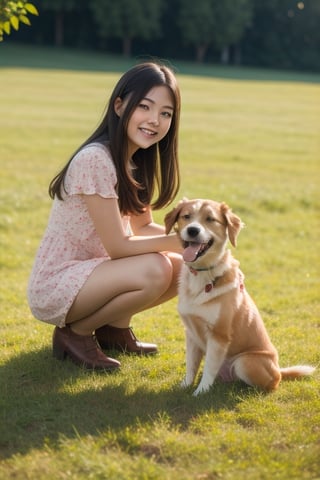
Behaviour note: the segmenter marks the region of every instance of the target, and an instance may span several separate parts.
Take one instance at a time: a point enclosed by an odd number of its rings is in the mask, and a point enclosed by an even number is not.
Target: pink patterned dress
[[[69,167],[65,179],[66,194],[63,201],[54,199],[48,224],[35,259],[28,286],[28,302],[33,315],[38,319],[61,327],[65,326],[65,318],[76,296],[96,266],[110,259],[96,232],[82,195],[97,194],[104,198],[118,198],[116,191],[117,175],[109,150],[105,147],[97,143],[88,145],[75,155]],[[129,230],[129,217],[123,216],[124,229]]]

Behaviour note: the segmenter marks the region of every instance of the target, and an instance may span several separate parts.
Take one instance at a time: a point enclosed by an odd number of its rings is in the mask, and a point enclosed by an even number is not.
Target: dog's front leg
[[[186,375],[184,379],[181,384],[182,387],[186,387],[193,384],[201,362],[203,356],[203,352],[199,346],[195,343],[194,338],[194,333],[186,329]]]
[[[227,346],[220,343],[213,338],[209,338],[207,342],[207,348],[206,352],[203,372],[201,380],[198,386],[193,395],[196,396],[209,390],[209,389],[213,384],[225,359],[227,351]]]

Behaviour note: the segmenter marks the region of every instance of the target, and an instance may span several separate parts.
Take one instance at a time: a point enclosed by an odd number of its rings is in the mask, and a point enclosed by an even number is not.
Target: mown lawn
[[[174,300],[134,319],[133,323],[138,337],[159,343],[160,354],[153,358],[119,357],[123,369],[114,375],[87,372],[68,362],[57,362],[51,355],[51,327],[34,319],[28,308],[25,291],[34,256],[47,221],[50,205],[47,189],[50,180],[72,152],[96,126],[115,82],[131,62],[107,56],[7,46],[0,46],[0,272],[1,350],[0,357],[0,479],[28,479],[189,480],[320,479],[320,377],[318,369],[313,378],[292,382],[283,382],[276,393],[265,395],[241,384],[225,385],[218,383],[209,393],[197,398],[191,396],[192,389],[181,390],[179,384],[185,372],[184,333]],[[297,363],[320,364],[319,253],[320,95],[319,76],[275,72],[229,69],[208,67],[200,72],[195,66],[176,63],[183,102],[180,141],[182,184],[179,196],[210,198],[227,202],[247,225],[240,235],[236,255],[246,276],[246,285],[259,307],[284,366]],[[165,212],[156,212],[155,218],[162,223]]]

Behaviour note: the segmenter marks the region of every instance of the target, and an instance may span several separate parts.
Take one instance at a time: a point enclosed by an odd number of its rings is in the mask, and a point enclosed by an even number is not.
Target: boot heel
[[[64,349],[63,349],[59,347],[54,345],[53,348],[53,357],[57,359],[62,361],[66,358],[67,354]]]
[[[53,357],[59,360],[64,360],[67,356],[76,364],[88,369],[115,370],[120,367],[120,362],[114,359],[105,356],[98,345],[95,339],[92,335],[83,336],[75,333],[68,327],[60,328],[56,326],[53,333],[52,348]]]

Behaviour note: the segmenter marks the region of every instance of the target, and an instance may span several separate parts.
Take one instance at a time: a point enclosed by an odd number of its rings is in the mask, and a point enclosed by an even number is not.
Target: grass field
[[[137,337],[159,343],[160,354],[153,358],[137,358],[118,355],[122,365],[121,371],[113,375],[87,372],[68,362],[60,363],[51,356],[51,327],[34,319],[28,308],[25,291],[35,253],[47,222],[50,206],[47,190],[48,183],[72,152],[97,125],[114,83],[131,62],[106,56],[19,47],[2,44],[0,48],[0,309],[1,313],[0,362],[0,479],[19,479],[195,480],[320,479],[320,376],[318,368],[313,378],[292,382],[283,382],[277,392],[267,395],[237,383],[232,385],[217,383],[209,393],[194,399],[190,389],[181,390],[179,384],[185,372],[184,334],[174,300],[134,319],[133,324]],[[246,285],[258,305],[274,343],[278,349],[282,366],[299,363],[320,365],[319,272],[320,76],[275,72],[207,67],[200,72],[195,66],[176,62],[183,103],[180,140],[182,184],[179,196],[204,197],[226,201],[247,225],[240,235],[236,255],[246,276]],[[156,212],[155,219],[162,223],[165,212]]]

